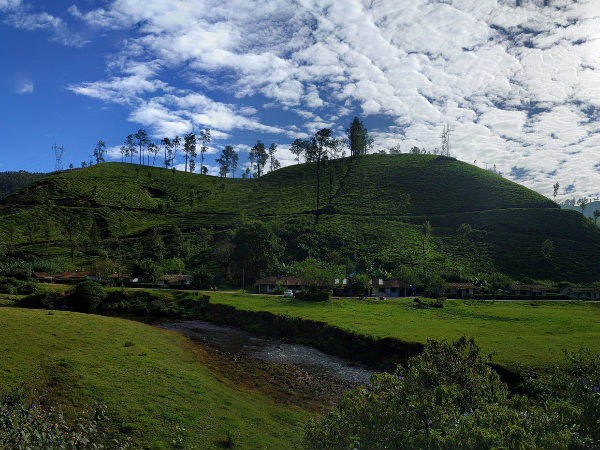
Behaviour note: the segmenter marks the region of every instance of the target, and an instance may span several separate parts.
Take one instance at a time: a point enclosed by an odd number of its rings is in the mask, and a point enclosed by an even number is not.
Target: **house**
[[[463,298],[474,295],[477,291],[477,287],[472,283],[448,282],[445,287],[444,291],[449,297],[456,298]]]
[[[33,272],[32,277],[34,280],[42,282],[52,282],[53,280],[53,276],[45,272]]]
[[[256,281],[255,284],[258,288],[258,293],[263,293],[270,294],[279,288],[284,289],[296,290],[297,291],[308,289],[308,282],[302,278],[289,276],[281,277],[270,276]]]
[[[532,297],[534,298],[545,297],[547,292],[546,286],[540,285],[523,285],[518,284],[509,286],[508,292],[512,295]]]
[[[73,272],[64,272],[54,275],[54,280],[59,283],[75,283],[89,279],[95,279],[95,276],[89,272],[81,271],[75,271]]]
[[[108,275],[107,279],[111,281],[112,282],[118,283],[127,282],[131,282],[132,280],[132,274],[125,273],[117,274],[119,273],[114,273],[109,275]]]
[[[410,286],[410,284],[402,282],[396,279],[372,279],[371,284],[370,295],[374,296],[397,297],[406,297],[412,293]]]
[[[596,300],[600,299],[600,290],[595,288],[568,287],[563,289],[559,292],[564,295],[568,295],[574,299],[583,299]]]
[[[193,278],[191,275],[183,274],[165,274],[161,279],[161,284],[165,286],[184,286],[191,285]]]

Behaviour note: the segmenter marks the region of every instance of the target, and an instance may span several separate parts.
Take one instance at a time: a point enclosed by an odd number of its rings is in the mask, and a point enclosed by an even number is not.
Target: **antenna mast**
[[[63,167],[62,163],[64,152],[65,151],[64,146],[61,145],[60,147],[55,143],[53,147],[52,148],[54,151],[56,161],[55,166],[55,170],[58,171],[62,171]]]

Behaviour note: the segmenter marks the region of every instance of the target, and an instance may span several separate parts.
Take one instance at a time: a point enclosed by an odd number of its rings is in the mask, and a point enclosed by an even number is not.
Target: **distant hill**
[[[589,218],[593,218],[593,212],[596,210],[600,210],[600,201],[593,201],[595,202],[591,202],[585,207],[584,212],[584,216]],[[563,209],[568,210],[574,210],[580,213],[581,213],[581,209],[579,206],[575,205],[574,206],[568,205],[562,205],[561,203],[560,207]]]
[[[196,257],[187,256],[188,267],[201,263],[216,268],[228,264],[222,260],[231,231],[250,220],[260,220],[270,225],[285,245],[283,264],[313,256],[331,261],[393,270],[399,266],[474,274],[497,271],[520,277],[525,276],[558,280],[590,281],[596,279],[600,262],[600,231],[577,213],[560,209],[557,204],[535,192],[492,173],[454,159],[431,155],[374,155],[336,160],[321,169],[321,215],[315,226],[316,192],[315,164],[304,164],[287,167],[256,179],[227,179],[130,164],[108,163],[48,176],[26,190],[5,198],[0,204],[0,241],[12,242],[23,250],[46,256],[67,253],[65,225],[69,217],[75,217],[79,261],[89,264],[97,256],[85,246],[96,233],[107,242],[116,239],[129,247],[125,259],[143,256],[145,237],[151,229],[158,229],[166,243],[176,227],[180,227]],[[427,220],[433,227],[433,236],[426,240],[426,253],[424,257],[421,226]],[[544,255],[540,249],[548,239],[555,251]],[[462,223],[470,224],[472,232],[464,234],[459,229]],[[45,244],[48,235],[52,245]]]
[[[14,171],[10,172],[0,172],[0,200],[4,198],[8,195],[44,177],[47,174],[39,173],[32,173],[24,171]]]

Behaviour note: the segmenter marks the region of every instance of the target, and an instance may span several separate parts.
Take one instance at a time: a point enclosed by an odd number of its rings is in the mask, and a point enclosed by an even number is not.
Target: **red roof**
[[[50,279],[54,278],[49,274],[45,272],[33,272],[33,277],[39,279]]]
[[[517,291],[521,291],[522,290],[526,291],[529,290],[535,292],[537,292],[542,291],[547,289],[547,287],[542,285],[512,285],[511,284],[510,289]]]
[[[91,275],[91,273],[82,271],[77,271],[73,272],[63,272],[55,275],[54,277],[60,279],[81,279],[86,278]]]
[[[169,283],[179,283],[193,280],[191,275],[181,274],[166,274],[168,275],[164,275],[161,279],[166,282]]]
[[[472,283],[457,283],[451,282],[453,283],[446,283],[446,287],[448,288],[463,289],[477,289],[477,287]]]
[[[132,275],[127,273],[122,273],[120,274],[115,273],[108,275],[108,278],[113,279],[128,279],[132,277]]]

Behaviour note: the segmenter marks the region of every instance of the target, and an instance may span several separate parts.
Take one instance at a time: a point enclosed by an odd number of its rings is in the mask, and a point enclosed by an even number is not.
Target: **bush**
[[[308,301],[328,301],[331,295],[331,291],[313,292],[304,290],[296,292],[296,298],[301,300]]]
[[[507,387],[490,367],[473,340],[462,338],[453,343],[442,341],[428,341],[422,353],[410,359],[406,367],[398,366],[394,374],[373,374],[373,390],[362,387],[349,392],[335,409],[320,419],[312,420],[307,427],[300,447],[314,449],[381,448],[392,449],[464,449],[513,448],[526,449],[549,448],[557,449],[578,448],[597,448],[597,426],[600,408],[596,389],[600,383],[600,358],[579,371],[576,364],[564,383],[558,383],[557,391],[550,389],[547,397],[537,401],[518,395],[510,396]],[[590,388],[586,388],[580,377],[589,376]],[[571,392],[584,392],[573,401]],[[558,399],[558,392],[567,398]],[[579,390],[572,384],[579,383]]]
[[[94,311],[98,309],[102,302],[107,296],[107,294],[99,284],[91,280],[87,280],[77,284],[72,294],[69,295],[67,304],[70,310],[87,312],[88,311]]]
[[[106,406],[98,405],[89,411],[83,410],[82,416],[74,423],[69,423],[59,408],[42,406],[36,403],[27,403],[20,399],[9,398],[0,400],[0,449],[52,449],[56,450],[79,449],[91,449],[95,450],[128,448],[130,446],[109,438],[105,432],[109,420],[105,414]]]
[[[66,301],[66,297],[61,294],[62,293],[56,292],[47,291],[37,294],[30,295],[23,298],[18,302],[20,306],[36,308],[57,309],[67,308]]]
[[[38,288],[38,284],[36,282],[28,281],[22,281],[18,279],[10,277],[0,277],[0,293],[16,295],[28,295],[37,293]]]

